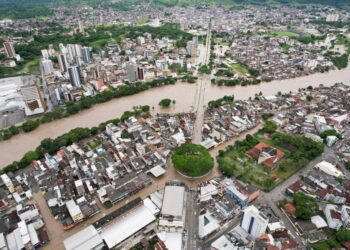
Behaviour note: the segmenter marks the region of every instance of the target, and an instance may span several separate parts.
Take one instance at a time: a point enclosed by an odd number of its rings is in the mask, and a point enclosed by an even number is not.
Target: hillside
[[[350,0],[119,0],[117,1],[105,0],[32,0],[0,0],[0,18],[11,18],[15,19],[20,18],[30,18],[40,16],[47,16],[52,14],[49,8],[56,6],[70,6],[89,5],[93,7],[109,7],[125,11],[133,9],[133,7],[143,5],[151,2],[151,6],[158,8],[163,8],[175,6],[187,7],[188,6],[217,5],[221,5],[227,7],[241,7],[247,5],[272,6],[284,5],[297,6],[301,6],[307,4],[317,4],[334,6],[334,7],[350,9]]]

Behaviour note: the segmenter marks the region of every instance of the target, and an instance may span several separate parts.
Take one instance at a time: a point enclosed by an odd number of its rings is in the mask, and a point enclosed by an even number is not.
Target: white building
[[[80,208],[75,202],[74,200],[69,200],[66,204],[67,209],[71,217],[75,224],[83,220],[84,216]]]
[[[155,216],[151,212],[148,208],[143,205],[141,205],[130,212],[126,215],[120,218],[110,225],[101,229],[101,237],[109,249],[115,248],[128,238],[135,235],[135,234],[143,229],[156,220]]]
[[[44,112],[45,110],[45,103],[42,97],[39,86],[35,82],[34,84],[26,85],[21,87],[20,90],[23,97],[23,99],[26,105],[25,108],[25,112],[27,116],[30,116],[39,114]]]
[[[52,62],[50,59],[44,59],[41,61],[42,67],[42,69],[45,76],[52,75],[54,72],[54,70]]]
[[[204,238],[210,235],[216,231],[220,228],[219,222],[212,216],[211,216],[209,212],[207,212],[204,214],[199,216],[199,221],[198,234],[199,238],[203,239]]]
[[[339,21],[339,14],[328,14],[326,18],[326,22],[335,22]]]
[[[242,215],[240,226],[243,229],[254,238],[258,238],[259,237],[266,232],[266,231],[268,224],[268,219],[254,206],[250,206],[246,208],[245,208]]]
[[[173,232],[181,232],[183,228],[184,224],[184,213],[185,187],[181,186],[177,186],[167,185],[164,192],[163,201],[159,222],[159,229],[161,230]]]
[[[97,250],[102,249],[104,245],[101,236],[99,235],[97,230],[91,225],[64,240],[63,242],[66,250],[90,250],[92,249]]]
[[[0,250],[5,250],[9,249],[7,248],[7,244],[5,238],[4,233],[0,233]]]
[[[8,176],[7,174],[2,174],[1,177],[2,181],[10,192],[12,193],[15,192],[14,186],[12,181],[11,180]]]
[[[339,177],[343,178],[344,176],[343,172],[339,170],[332,164],[326,161],[323,161],[315,165],[315,169],[316,168],[327,174],[335,177]]]
[[[343,205],[341,209],[341,219],[343,223],[343,227],[344,227],[348,229],[350,229],[350,207],[348,206]]]
[[[341,218],[341,212],[339,211],[337,206],[332,204],[327,204],[324,210],[324,212],[328,225],[328,227],[335,230],[339,230],[342,226],[343,224]]]

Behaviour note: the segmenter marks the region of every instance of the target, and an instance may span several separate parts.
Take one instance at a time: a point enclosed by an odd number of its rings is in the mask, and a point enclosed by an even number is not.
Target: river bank
[[[37,147],[42,140],[46,138],[54,138],[67,132],[76,127],[91,127],[96,126],[102,122],[119,117],[127,110],[132,110],[133,106],[148,105],[151,107],[151,113],[163,112],[172,113],[192,111],[195,105],[195,99],[197,88],[197,84],[178,83],[176,84],[154,88],[134,95],[112,100],[108,102],[96,105],[75,115],[45,124],[38,129],[26,134],[22,134],[15,136],[9,140],[0,142],[0,166],[3,167],[20,158],[28,151]],[[297,91],[300,88],[305,88],[310,85],[315,87],[321,84],[325,86],[330,86],[338,82],[342,82],[346,84],[350,84],[350,67],[345,68],[347,69],[331,71],[327,73],[320,73],[293,79],[289,79],[277,81],[263,82],[258,85],[228,87],[224,86],[219,87],[206,83],[204,97],[204,104],[208,103],[210,100],[217,99],[225,95],[234,95],[236,99],[246,99],[250,97],[254,97],[254,94],[261,92],[265,95],[273,95],[279,92]],[[162,98],[169,98],[177,102],[169,108],[160,108],[158,104]]]

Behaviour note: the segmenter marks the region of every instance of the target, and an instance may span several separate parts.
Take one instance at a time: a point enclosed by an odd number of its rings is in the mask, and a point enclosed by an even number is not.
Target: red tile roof
[[[266,148],[274,148],[264,142],[261,142],[255,146],[251,149],[247,151],[246,152],[246,153],[256,160],[258,160],[260,155],[261,151]],[[271,169],[275,168],[277,164],[276,164],[278,160],[282,158],[285,154],[285,153],[280,150],[276,149],[276,155],[272,157],[267,159],[263,162],[261,163],[263,164],[267,167]]]

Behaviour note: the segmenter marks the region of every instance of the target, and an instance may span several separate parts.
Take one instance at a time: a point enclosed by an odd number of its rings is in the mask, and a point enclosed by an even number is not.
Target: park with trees
[[[211,171],[214,165],[214,160],[209,153],[203,146],[195,144],[183,144],[175,148],[172,158],[172,161],[176,170],[182,174],[191,178],[195,177],[199,177],[204,175]]]

